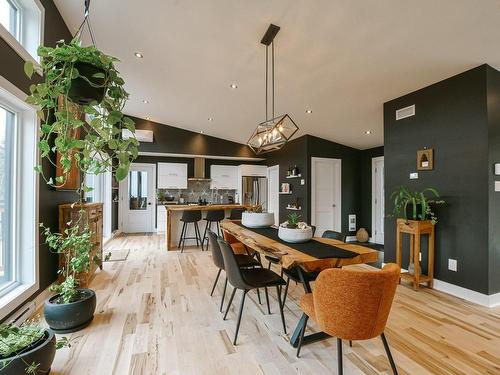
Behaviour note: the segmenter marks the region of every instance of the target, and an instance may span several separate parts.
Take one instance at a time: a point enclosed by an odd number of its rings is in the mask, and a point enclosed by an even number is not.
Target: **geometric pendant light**
[[[293,135],[297,132],[299,128],[288,114],[275,116],[274,109],[274,101],[275,97],[274,92],[275,85],[274,72],[274,38],[280,29],[277,25],[271,24],[260,42],[266,46],[266,92],[265,96],[266,102],[266,120],[258,124],[255,130],[247,143],[253,150],[256,154],[260,154],[277,150],[290,140]],[[268,51],[271,44],[271,67],[272,71],[271,88],[272,115],[270,120],[268,114],[268,99],[269,87],[268,83],[269,79],[269,55]]]

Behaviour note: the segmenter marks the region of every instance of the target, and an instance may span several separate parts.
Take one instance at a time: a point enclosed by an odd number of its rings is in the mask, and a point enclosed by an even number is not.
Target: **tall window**
[[[36,110],[24,102],[26,95],[6,80],[0,76],[0,320],[15,309],[38,289],[38,249],[37,245],[38,233],[38,212],[37,207],[38,179],[33,167],[37,164],[36,146],[37,142],[37,127]]]
[[[20,12],[18,7],[10,0],[0,0],[0,23],[17,39],[19,39],[19,24]]]
[[[14,271],[12,262],[13,258],[10,251],[12,243],[12,228],[11,224],[13,220],[12,213],[12,184],[13,160],[14,130],[16,119],[16,114],[0,106],[0,293],[13,282]]]

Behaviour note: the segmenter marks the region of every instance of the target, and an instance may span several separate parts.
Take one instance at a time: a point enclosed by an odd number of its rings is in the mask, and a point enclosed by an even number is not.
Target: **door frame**
[[[373,157],[372,160],[371,172],[372,188],[371,207],[372,215],[371,236],[370,241],[376,243],[380,244],[384,244],[384,240],[381,242],[377,242],[375,235],[374,236],[375,230],[376,215],[375,204],[375,198],[376,200],[375,191],[376,182],[375,177],[375,166],[377,162],[384,161],[384,156],[380,156],[378,157]],[[382,183],[385,191],[385,172],[384,177]],[[383,207],[384,211],[383,217],[385,217],[385,207]]]
[[[119,191],[118,214],[118,230],[123,233],[123,216],[124,192],[126,187],[124,183],[128,181],[130,170],[130,168],[126,178],[119,182]],[[156,183],[157,175],[157,163],[131,163],[129,168],[136,167],[153,167],[152,182],[153,192],[156,192],[157,187]],[[151,224],[151,232],[155,232],[156,228],[156,197],[154,196],[152,203],[153,209],[152,207]]]
[[[316,166],[316,161],[333,161],[338,167],[337,199],[338,201],[337,205],[338,209],[337,214],[337,220],[339,224],[339,232],[342,232],[342,159],[334,158],[311,157],[311,211],[310,209],[311,217],[311,225],[315,225],[315,211],[316,193],[315,188]]]
[[[277,173],[278,185],[278,191],[274,192],[275,196],[276,194],[276,199],[278,203],[278,208],[276,213],[275,211],[275,224],[279,225],[280,221],[279,222],[280,210],[280,193],[279,195],[280,187],[280,179],[279,168],[279,164],[267,168],[268,194],[267,201],[268,211],[269,209],[269,202],[271,201],[270,197],[272,192],[270,186],[270,172],[272,171],[276,171]]]

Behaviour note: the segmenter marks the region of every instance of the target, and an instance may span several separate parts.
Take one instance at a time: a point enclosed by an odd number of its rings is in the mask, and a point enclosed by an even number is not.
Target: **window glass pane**
[[[129,171],[129,204],[130,210],[147,210],[147,171]]]
[[[18,20],[19,12],[17,8],[11,1],[7,0],[0,0],[0,23],[17,39],[19,39],[18,30]]]
[[[13,280],[12,269],[12,250],[11,235],[13,218],[12,213],[12,201],[11,196],[13,179],[12,176],[13,158],[15,114],[0,106],[0,288],[7,283]]]

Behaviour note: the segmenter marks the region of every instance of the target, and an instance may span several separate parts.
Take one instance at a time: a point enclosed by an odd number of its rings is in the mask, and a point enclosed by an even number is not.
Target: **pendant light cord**
[[[272,117],[274,120],[275,116],[275,67],[274,69],[275,65],[274,44],[274,39],[272,43],[271,42],[272,48]]]
[[[265,102],[266,100],[265,107],[266,113],[265,117],[266,119],[266,123],[268,120],[268,46],[266,46],[266,58],[265,77]]]

